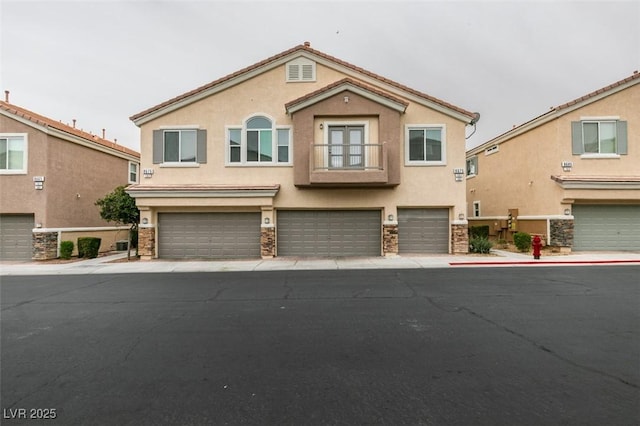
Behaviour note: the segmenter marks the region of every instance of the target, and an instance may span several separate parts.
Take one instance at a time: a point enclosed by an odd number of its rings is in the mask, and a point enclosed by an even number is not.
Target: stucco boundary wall
[[[518,216],[515,221],[515,230],[501,228],[501,224],[508,220],[508,216],[501,216],[497,217],[468,218],[469,226],[469,233],[471,233],[471,227],[489,225],[489,239],[495,241],[502,239],[513,244],[513,234],[516,232],[526,232],[533,236],[538,235],[542,239],[543,245],[547,245],[566,248],[571,248],[573,244],[573,216],[560,216],[536,217]],[[561,227],[557,226],[558,222],[565,225]]]
[[[117,226],[113,227],[98,227],[76,228],[37,228],[33,230],[34,241],[42,241],[37,247],[34,243],[34,260],[45,260],[57,258],[60,254],[60,243],[63,241],[72,241],[74,244],[73,256],[77,256],[78,252],[77,247],[77,241],[79,237],[93,237],[101,239],[101,244],[98,252],[108,252],[116,249],[116,242],[128,239],[129,226]],[[57,238],[37,238],[41,235],[48,235],[52,237],[57,234]]]

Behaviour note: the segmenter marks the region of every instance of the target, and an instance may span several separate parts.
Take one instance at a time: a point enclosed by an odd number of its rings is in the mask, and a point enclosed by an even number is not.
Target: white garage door
[[[640,250],[640,206],[636,205],[573,205],[574,223],[574,243],[573,250],[578,251],[611,250],[617,251]]]
[[[398,253],[448,253],[449,247],[449,213],[448,209],[398,209]]]
[[[334,210],[321,210],[317,211],[277,211],[277,255],[282,256],[319,256],[323,257],[346,256],[381,256],[381,212],[377,210],[347,211]]]
[[[0,215],[0,260],[30,260],[32,257],[32,231],[34,227],[34,215]]]
[[[164,258],[199,258],[218,259],[251,258],[260,257],[260,229],[261,213],[160,213],[158,222],[158,256]]]

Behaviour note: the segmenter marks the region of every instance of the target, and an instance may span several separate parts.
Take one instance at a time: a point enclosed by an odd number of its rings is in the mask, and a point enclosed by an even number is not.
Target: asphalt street
[[[620,265],[615,266],[313,271],[296,271],[30,276],[1,277],[1,390],[2,424],[95,425],[638,425],[640,414],[640,266]]]

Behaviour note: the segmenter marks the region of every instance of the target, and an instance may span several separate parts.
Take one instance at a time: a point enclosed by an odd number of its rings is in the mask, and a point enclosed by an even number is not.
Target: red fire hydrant
[[[533,249],[533,253],[534,259],[540,259],[541,249],[542,244],[541,239],[540,237],[536,235],[533,239],[532,245]]]

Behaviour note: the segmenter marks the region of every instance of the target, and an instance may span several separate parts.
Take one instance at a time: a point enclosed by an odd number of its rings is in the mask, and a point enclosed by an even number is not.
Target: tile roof
[[[553,119],[553,118],[563,114],[565,110],[581,103],[586,102],[603,94],[633,81],[636,80],[633,84],[640,83],[640,74],[637,70],[632,75],[609,85],[568,102],[552,108],[548,111],[502,133],[476,147],[470,149],[467,153],[476,153],[494,144],[505,142],[526,129],[530,129],[535,128]]]
[[[555,108],[555,110],[561,110],[569,107],[594,97],[611,90],[615,88],[625,84],[633,80],[640,78],[640,74],[636,70],[632,75],[626,78],[602,88],[581,97],[573,100],[567,103],[561,105]]]
[[[379,81],[385,83],[418,97],[429,101],[473,119],[476,114],[411,88],[389,79],[317,50],[310,47],[309,43],[305,43],[294,47],[249,66],[178,96],[131,116],[130,119],[134,121],[163,108],[186,99],[237,77],[260,68],[273,62],[288,56],[297,52],[306,52],[317,56],[350,69]]]
[[[141,153],[118,144],[115,142],[84,131],[36,113],[21,107],[4,101],[0,101],[0,109],[18,117],[23,118],[35,124],[46,127],[55,129],[83,139],[89,142],[123,153],[139,158]]]

